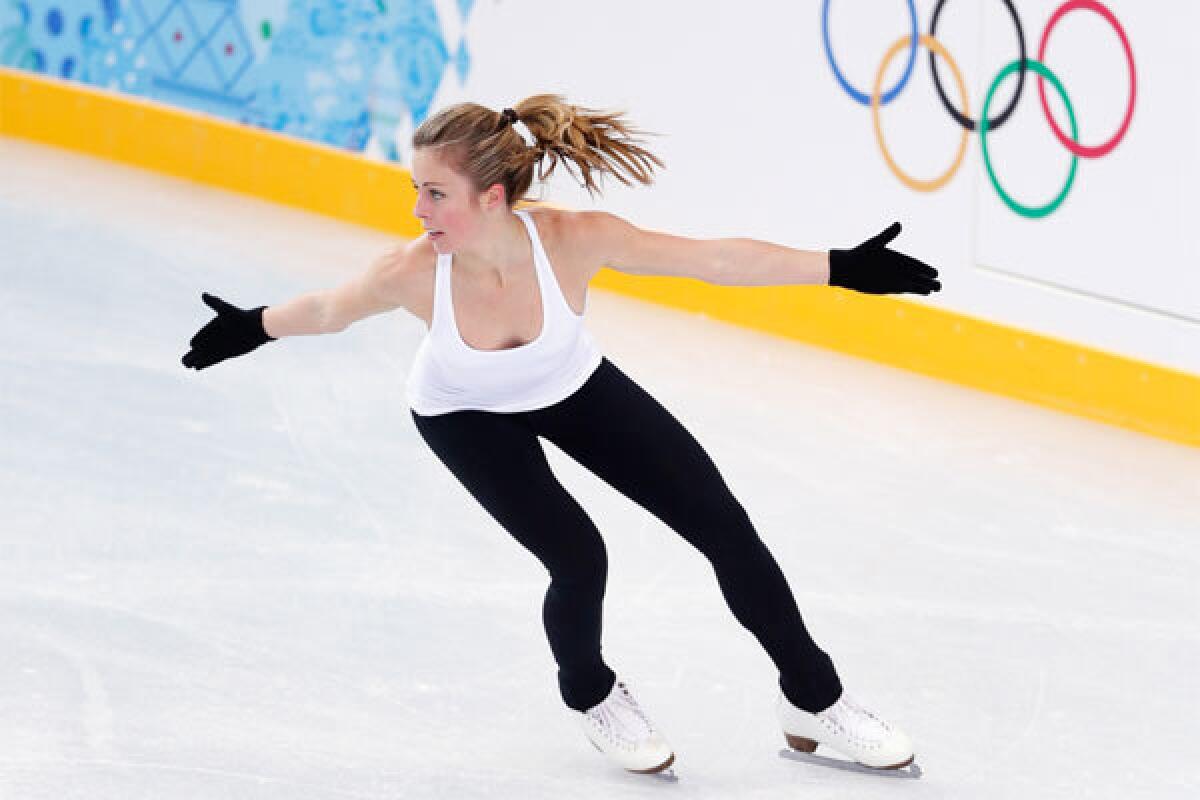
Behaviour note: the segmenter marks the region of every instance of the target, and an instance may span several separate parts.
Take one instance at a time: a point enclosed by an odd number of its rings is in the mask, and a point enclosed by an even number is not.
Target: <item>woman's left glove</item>
[[[829,284],[871,294],[912,293],[927,295],[942,288],[937,278],[937,270],[921,261],[886,247],[887,243],[896,237],[902,228],[900,222],[894,222],[886,230],[849,250],[834,249],[830,251],[830,277]]]

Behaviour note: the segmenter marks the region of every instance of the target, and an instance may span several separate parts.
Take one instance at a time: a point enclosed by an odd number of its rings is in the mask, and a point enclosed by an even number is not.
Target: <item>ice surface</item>
[[[784,742],[771,711],[776,677],[766,656],[728,613],[706,562],[668,528],[546,443],[551,464],[604,532],[611,557],[604,650],[676,747],[678,784],[621,773],[591,748],[560,701],[539,615],[546,576],[428,452],[408,417],[402,382],[425,327],[403,311],[362,321],[340,335],[290,338],[200,373],[178,364],[189,338],[211,315],[198,296],[206,290],[242,307],[270,304],[350,278],[390,240],[379,233],[67,152],[0,137],[0,763],[0,798],[618,798],[1180,798],[1200,796],[1195,743],[1200,739],[1200,451],[599,291],[590,298],[588,325],[607,355],[672,410],[708,450],[786,572],[813,634],[834,659],[849,690],[906,729],[917,743],[921,779],[900,781],[778,757]]]

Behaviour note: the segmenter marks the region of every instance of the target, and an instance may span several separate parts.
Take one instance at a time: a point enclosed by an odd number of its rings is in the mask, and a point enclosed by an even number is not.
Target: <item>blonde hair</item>
[[[600,188],[595,176],[609,173],[628,186],[634,181],[644,184],[653,183],[652,166],[664,167],[659,158],[641,146],[637,136],[648,135],[632,127],[621,112],[607,112],[571,105],[560,95],[540,94],[526,98],[513,107],[517,119],[528,128],[535,142],[528,146],[504,114],[475,103],[460,103],[442,110],[425,120],[413,134],[412,148],[439,148],[452,166],[468,177],[479,193],[497,182],[504,187],[509,207],[525,197],[533,181],[534,167],[538,166],[538,180],[548,179],[560,162],[593,196]]]

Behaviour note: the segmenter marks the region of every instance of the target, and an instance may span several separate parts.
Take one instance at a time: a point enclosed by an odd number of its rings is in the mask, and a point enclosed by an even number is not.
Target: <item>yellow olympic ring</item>
[[[958,151],[953,163],[945,173],[933,179],[925,180],[910,177],[896,163],[888,150],[883,137],[879,113],[883,82],[888,64],[902,49],[910,46],[912,37],[904,36],[897,40],[885,54],[877,73],[871,96],[871,111],[874,130],[878,145],[890,169],[901,182],[913,190],[931,192],[941,188],[950,180],[961,165],[967,149],[968,130],[963,127]],[[963,116],[969,116],[966,86],[959,68],[948,52],[938,41],[928,34],[921,34],[918,42],[931,52],[941,56],[949,67],[960,92]]]

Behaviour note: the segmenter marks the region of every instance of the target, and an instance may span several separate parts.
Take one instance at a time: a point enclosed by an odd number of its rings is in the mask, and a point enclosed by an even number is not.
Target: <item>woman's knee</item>
[[[554,585],[598,589],[602,590],[606,582],[608,566],[607,552],[602,539],[597,535],[579,537],[568,547],[550,557],[543,560]]]
[[[731,495],[726,495],[723,499],[713,498],[708,502],[702,502],[691,508],[686,529],[680,532],[698,549],[711,559],[721,557],[727,553],[745,552],[748,548],[760,546],[761,541],[744,507]]]

